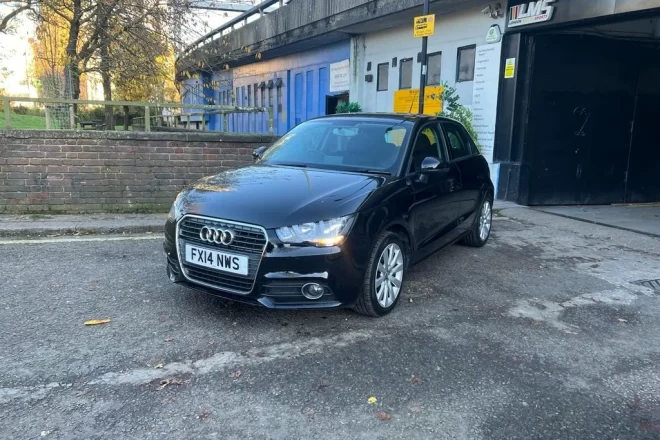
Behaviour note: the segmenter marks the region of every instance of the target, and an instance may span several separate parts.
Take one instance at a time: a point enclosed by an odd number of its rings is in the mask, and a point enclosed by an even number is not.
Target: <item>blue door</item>
[[[313,103],[314,97],[313,91],[314,87],[313,71],[307,71],[306,74],[306,88],[305,92],[306,98],[306,115],[305,120],[310,119],[315,116],[314,113]]]
[[[294,110],[295,114],[294,123],[295,126],[299,125],[303,119],[303,76],[302,72],[295,75],[294,94]]]

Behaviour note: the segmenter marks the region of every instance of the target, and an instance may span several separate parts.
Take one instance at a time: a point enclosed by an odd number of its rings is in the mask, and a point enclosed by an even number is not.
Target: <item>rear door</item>
[[[475,214],[479,207],[480,196],[488,177],[488,168],[484,158],[479,155],[475,144],[463,126],[454,122],[446,121],[441,123],[447,143],[450,163],[458,168],[462,184],[457,196],[456,208],[459,226],[459,230],[464,231],[470,228],[473,223]]]
[[[422,127],[414,140],[413,149],[409,163],[407,179],[414,191],[414,202],[410,210],[410,220],[414,231],[418,256],[422,257],[453,241],[458,236],[456,230],[457,209],[456,204],[456,195],[460,188],[460,173],[457,166],[449,162],[444,145],[444,138],[437,123],[431,123]],[[421,179],[421,163],[425,157],[436,157],[444,164],[437,170],[429,173]]]

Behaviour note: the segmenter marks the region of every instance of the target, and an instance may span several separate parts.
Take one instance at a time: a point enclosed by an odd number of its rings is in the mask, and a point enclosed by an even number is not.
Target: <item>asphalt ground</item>
[[[554,216],[522,208],[502,210],[495,220],[491,243],[481,250],[454,245],[420,263],[407,273],[406,290],[395,312],[384,318],[371,320],[349,311],[275,311],[230,303],[174,285],[167,280],[161,240],[152,236],[64,238],[41,241],[3,241],[0,250],[0,438],[13,439],[539,439],[660,439],[660,293],[630,282],[660,278],[660,239]],[[111,318],[106,325],[84,326],[85,320]]]

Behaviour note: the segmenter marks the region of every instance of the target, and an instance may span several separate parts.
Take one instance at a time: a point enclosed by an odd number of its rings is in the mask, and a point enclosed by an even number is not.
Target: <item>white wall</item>
[[[393,108],[393,94],[399,87],[399,59],[413,58],[413,88],[419,87],[421,63],[417,63],[417,55],[421,50],[421,39],[412,37],[412,20],[409,26],[401,27],[362,36],[353,39],[351,51],[351,61],[355,69],[351,84],[351,101],[359,101],[364,111],[381,112],[391,112]],[[490,25],[497,24],[504,30],[505,18],[492,19],[481,12],[490,2],[484,2],[481,6],[450,14],[436,16],[435,35],[428,40],[428,54],[442,51],[441,81],[446,81],[452,85],[456,83],[457,49],[464,46],[485,44],[485,38]],[[387,91],[377,92],[377,65],[385,62],[389,63],[389,86]],[[463,105],[472,106],[473,80],[455,84]],[[365,74],[373,74],[374,80],[370,83],[365,82]],[[366,72],[367,62],[372,62],[371,71]],[[395,56],[397,60],[397,67],[392,67],[392,60]]]

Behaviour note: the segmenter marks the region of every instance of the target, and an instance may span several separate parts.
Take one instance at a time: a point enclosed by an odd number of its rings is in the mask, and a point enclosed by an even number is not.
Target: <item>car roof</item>
[[[374,119],[379,118],[393,120],[409,121],[414,123],[432,120],[450,120],[452,119],[440,116],[423,115],[408,113],[407,114],[401,113],[361,113],[344,113],[321,116],[315,119],[353,118]]]

